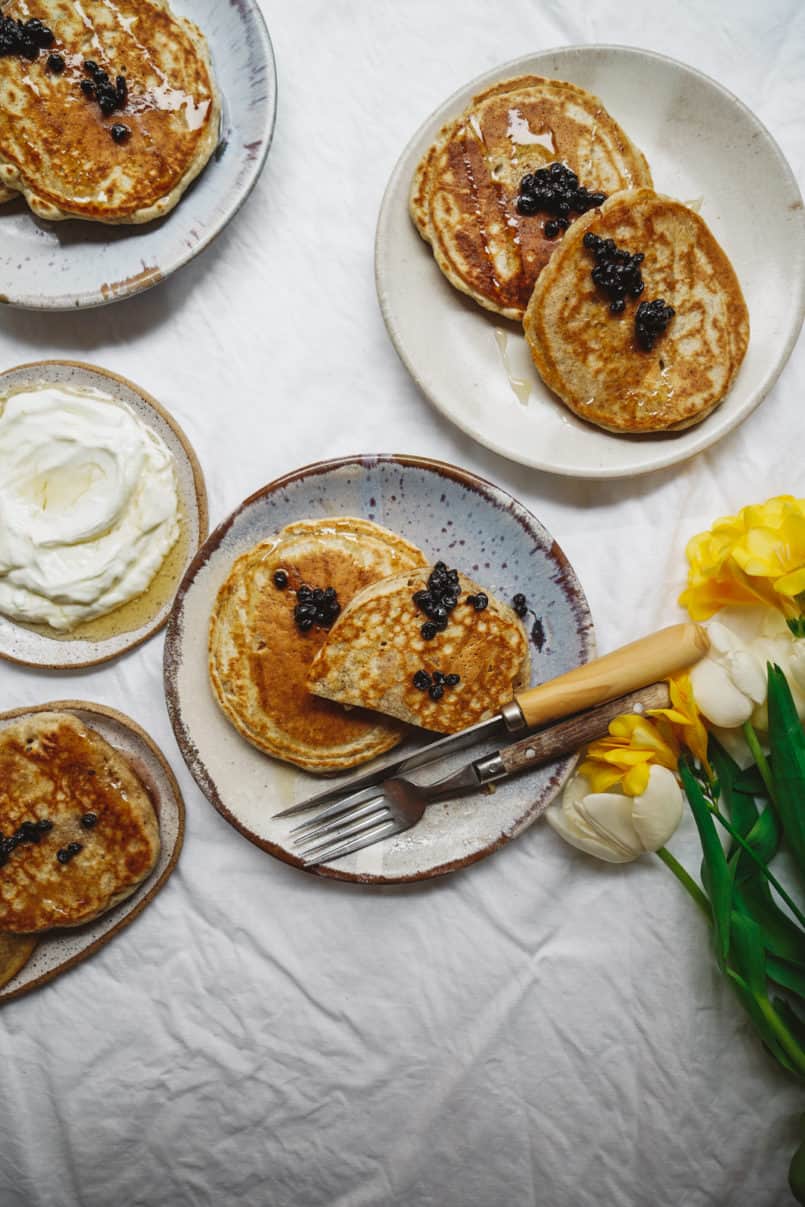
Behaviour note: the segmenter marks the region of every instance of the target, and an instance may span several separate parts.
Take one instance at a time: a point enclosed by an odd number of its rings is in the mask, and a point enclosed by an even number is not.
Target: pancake
[[[704,419],[727,394],[747,350],[750,318],[737,278],[729,260],[700,216],[676,201],[645,189],[624,191],[576,221],[536,285],[524,322],[525,335],[535,364],[546,385],[578,416],[612,432],[638,433],[683,429]],[[624,314],[611,314],[606,296],[591,279],[595,256],[582,245],[586,232],[613,239],[618,248],[646,254],[640,267],[645,287],[640,299],[629,299]],[[635,316],[639,302],[660,299],[675,309],[675,315],[649,352],[638,346],[635,333]]]
[[[38,939],[34,936],[10,934],[0,934],[0,988],[8,984],[27,962],[35,949]]]
[[[168,213],[211,157],[219,136],[220,108],[207,45],[201,32],[192,22],[171,12],[166,0],[13,0],[3,8],[3,15],[23,22],[37,17],[52,31],[55,41],[32,61],[18,55],[0,56],[0,184],[22,193],[31,209],[41,218],[56,220],[74,216],[104,223],[144,223]],[[92,61],[114,84],[119,74],[127,81],[127,97],[123,106],[105,115],[96,96],[86,97],[80,83],[91,81],[83,62]],[[48,55],[55,53],[66,63],[61,74],[48,69]],[[110,130],[120,123],[130,131],[124,142],[115,142]]]
[[[25,841],[6,853],[0,870],[0,931],[27,934],[88,923],[131,895],[155,867],[160,847],[158,824],[149,794],[127,761],[98,734],[70,714],[40,712],[0,730],[0,829],[6,840],[27,823],[50,822],[49,828],[38,831],[38,842]],[[71,843],[82,848],[70,856]],[[95,823],[84,823],[93,814]]]
[[[342,609],[363,588],[383,578],[426,564],[424,556],[415,546],[377,525],[361,519],[340,517],[296,522],[236,560],[218,595],[209,626],[209,672],[213,693],[225,715],[243,737],[264,752],[311,771],[335,771],[356,766],[397,745],[403,733],[399,725],[341,707],[311,695],[306,685],[309,666],[326,638],[326,630],[315,625],[301,633],[294,619],[298,587],[334,588]],[[282,569],[287,576],[287,586],[280,590],[274,583],[274,574]]]
[[[522,216],[515,207],[522,176],[559,161],[577,173],[579,183],[591,192],[613,193],[618,190],[652,183],[647,161],[595,96],[569,82],[525,76],[500,82],[478,95],[460,117],[444,126],[416,169],[410,200],[410,214],[422,237],[430,244],[439,267],[451,283],[482,306],[512,319],[521,320],[537,277],[563,239],[546,237],[543,229],[548,213]]]
[[[527,685],[530,667],[528,643],[522,626],[512,609],[487,595],[489,605],[480,612],[465,597],[485,592],[464,575],[458,574],[459,599],[444,630],[428,641],[420,633],[426,617],[413,602],[413,593],[428,589],[429,567],[390,578],[364,589],[341,614],[312,664],[308,681],[311,691],[342,704],[368,708],[439,733],[453,733],[495,714],[512,696],[515,689]],[[460,683],[444,686],[442,697],[436,700],[415,685],[413,677],[424,670],[433,682],[434,671],[443,676],[459,675]]]

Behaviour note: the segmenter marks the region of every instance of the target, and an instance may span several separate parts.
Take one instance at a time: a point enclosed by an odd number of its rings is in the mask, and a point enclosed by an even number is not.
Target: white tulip
[[[786,675],[800,716],[805,718],[805,640],[794,638],[780,612],[770,607],[757,606],[745,608],[726,608],[705,625],[711,642],[709,654],[691,669],[690,678],[694,697],[702,715],[720,730],[733,730],[750,720],[756,729],[766,731],[767,662],[778,663]]]
[[[650,770],[648,786],[642,795],[631,797],[619,792],[591,793],[589,782],[581,775],[574,776],[566,786],[561,804],[555,803],[546,811],[546,818],[554,830],[572,845],[605,861],[618,863],[632,861],[648,851],[655,851],[664,845],[679,825],[683,810],[683,796],[673,773],[664,767],[655,764]]]

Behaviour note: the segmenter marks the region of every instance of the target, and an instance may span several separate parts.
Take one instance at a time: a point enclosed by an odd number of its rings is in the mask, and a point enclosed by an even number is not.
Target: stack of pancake
[[[143,223],[169,213],[210,158],[218,142],[221,106],[206,42],[196,24],[172,13],[166,0],[82,0],[81,4],[60,0],[12,0],[2,8],[2,19],[23,24],[38,20],[46,32],[38,35],[41,48],[34,59],[24,54],[0,53],[0,203],[21,195],[35,214],[49,220],[77,217],[105,223]]]
[[[73,927],[92,922],[130,896],[153,871],[160,851],[159,827],[151,796],[126,759],[99,734],[68,713],[40,712],[0,729],[0,986],[7,983],[30,957],[40,936],[56,928]]]
[[[522,323],[535,366],[548,387],[576,414],[600,427],[619,433],[644,433],[679,429],[701,421],[725,398],[745,355],[749,336],[748,312],[734,269],[703,220],[687,206],[654,192],[647,160],[595,96],[568,82],[526,76],[500,82],[477,96],[462,114],[444,126],[417,166],[410,198],[410,215],[448,281],[486,309]],[[583,239],[588,231],[627,253],[642,253],[643,293],[615,314],[590,276],[596,263]],[[532,207],[523,196],[533,175],[558,164],[574,173],[581,187],[600,199],[594,209],[570,214]],[[646,347],[636,335],[635,314],[641,301],[662,302],[674,312],[665,329]]]
[[[528,678],[530,663],[526,635],[514,611],[460,573],[454,571],[453,606],[437,624],[430,622],[415,600],[426,593],[432,571],[424,554],[411,543],[373,523],[349,516],[299,521],[237,558],[218,594],[209,630],[209,673],[213,694],[224,714],[243,737],[263,752],[313,772],[335,772],[357,766],[399,744],[409,724],[450,733],[495,713]],[[313,591],[336,602],[331,612],[314,619]]]

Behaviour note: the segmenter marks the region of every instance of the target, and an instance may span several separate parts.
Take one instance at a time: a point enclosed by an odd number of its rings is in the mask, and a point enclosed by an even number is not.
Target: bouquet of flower
[[[571,844],[610,862],[624,862],[655,851],[710,921],[717,960],[768,1052],[789,1075],[805,1080],[805,915],[777,875],[776,855],[787,848],[801,885],[805,884],[805,547],[805,501],[783,495],[720,520],[688,543],[689,583],[679,600],[695,620],[707,622],[711,646],[708,656],[688,673],[670,681],[671,707],[639,715],[623,715],[611,723],[609,736],[589,746],[562,799],[547,811],[548,822]],[[685,797],[692,812],[702,847],[701,886],[664,846],[683,816]],[[805,1134],[791,1162],[788,1181],[798,1202],[805,1203]]]

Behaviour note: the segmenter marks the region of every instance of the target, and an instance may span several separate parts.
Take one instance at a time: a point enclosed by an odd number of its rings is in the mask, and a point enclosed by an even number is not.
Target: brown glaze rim
[[[179,750],[191,774],[204,795],[225,820],[253,844],[285,863],[317,877],[366,885],[394,885],[428,880],[467,867],[500,849],[536,820],[553,797],[533,805],[515,822],[510,831],[480,850],[419,873],[395,876],[345,872],[329,866],[305,866],[301,860],[276,843],[260,837],[239,820],[224,803],[216,785],[203,762],[182,717],[177,685],[179,668],[183,660],[181,646],[183,604],[199,570],[206,565],[240,515],[249,507],[294,482],[352,466],[362,469],[384,463],[428,471],[449,479],[483,496],[494,506],[500,505],[498,500],[516,505],[509,512],[530,536],[540,535],[542,544],[557,567],[556,580],[565,594],[576,618],[577,632],[587,660],[595,655],[596,645],[592,615],[581,585],[567,557],[543,526],[515,497],[486,479],[448,463],[415,455],[397,454],[359,454],[315,462],[277,478],[248,497],[212,532],[189,566],[176,594],[165,638],[163,673],[166,705]],[[551,786],[561,787],[562,777],[561,773],[551,779]]]
[[[209,512],[206,485],[201,465],[193,447],[178,422],[154,397],[128,378],[89,362],[60,358],[52,358],[46,360],[27,362],[2,371],[0,375],[0,387],[8,374],[51,366],[62,366],[90,371],[124,386],[136,394],[170,427],[181,444],[191,469],[195,496],[198,531],[198,541],[191,555],[191,562],[209,534]],[[132,640],[113,652],[79,662],[36,662],[16,657],[0,649],[0,659],[14,664],[42,670],[78,670],[96,666],[116,659],[147,641],[168,623],[172,608],[172,603],[161,618],[132,632]],[[62,646],[71,644],[69,640],[55,643]],[[11,624],[15,623],[11,617],[3,617]],[[177,576],[177,586],[183,580]],[[102,645],[98,642],[89,644]]]
[[[0,712],[0,722],[50,711],[93,714],[112,720],[126,729],[145,747],[161,766],[172,792],[178,815],[178,831],[169,861],[159,877],[140,897],[135,890],[132,906],[114,926],[78,953],[34,980],[7,993],[0,989],[0,1006],[44,985],[88,958],[108,943],[134,920],[162,889],[174,870],[183,846],[185,830],[186,811],[181,789],[164,754],[147,732],[136,722],[125,714],[108,706],[80,700],[61,700],[48,703]],[[154,804],[159,819],[161,811],[162,800],[161,795]],[[58,929],[44,932],[42,938],[57,935]],[[131,766],[131,757],[114,747]],[[69,934],[80,932],[80,927],[70,928]]]

